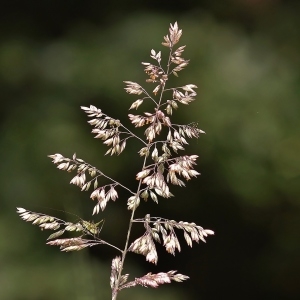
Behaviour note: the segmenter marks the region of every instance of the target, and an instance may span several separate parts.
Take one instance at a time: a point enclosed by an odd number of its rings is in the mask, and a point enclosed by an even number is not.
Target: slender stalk
[[[117,299],[118,291],[120,280],[122,273],[124,264],[126,257],[127,252],[131,233],[132,226],[134,222],[134,216],[136,209],[133,209],[132,211],[128,229],[127,236],[123,252],[122,251],[121,265],[118,276],[116,284],[114,289],[112,292],[112,300],[116,300]],[[140,180],[139,183],[137,191],[137,195],[140,191],[141,185],[142,184],[142,180]],[[142,169],[144,169],[145,165],[146,165],[147,157],[145,156]]]
[[[135,210],[132,210],[131,216],[128,229],[127,236],[124,249],[122,253],[121,263],[121,267],[119,272],[117,282],[113,291],[112,292],[112,300],[116,300],[117,298],[119,285],[122,272],[126,256],[129,242],[131,232],[134,216]]]

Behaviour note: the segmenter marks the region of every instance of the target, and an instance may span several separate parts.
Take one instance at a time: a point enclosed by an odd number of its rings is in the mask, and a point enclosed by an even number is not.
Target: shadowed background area
[[[0,298],[30,300],[47,299],[110,299],[109,277],[111,260],[118,253],[105,246],[73,253],[60,253],[58,248],[46,246],[45,241],[49,233],[20,220],[15,211],[16,206],[61,217],[73,221],[78,217],[49,209],[61,209],[90,221],[93,204],[88,194],[69,184],[73,174],[57,170],[46,155],[58,153],[70,158],[74,153],[125,185],[135,188],[135,174],[141,169],[142,159],[137,155],[140,145],[130,141],[124,153],[118,157],[103,157],[107,149],[99,140],[94,139],[86,117],[80,106],[94,105],[133,128],[127,120],[128,108],[137,97],[125,94],[123,80],[137,81],[151,91],[153,86],[145,83],[142,61],[149,61],[150,49],[163,50],[163,64],[169,52],[161,43],[168,32],[169,23],[178,22],[183,31],[180,45],[187,45],[183,57],[191,60],[190,65],[175,78],[169,81],[170,86],[193,83],[199,86],[197,100],[189,106],[181,106],[174,113],[174,123],[198,122],[206,134],[190,142],[187,154],[199,154],[197,169],[202,175],[188,183],[186,188],[171,188],[175,198],[159,200],[159,205],[149,202],[141,204],[137,218],[147,214],[192,222],[215,231],[216,235],[207,239],[207,244],[194,245],[192,249],[186,246],[182,234],[178,232],[183,250],[174,257],[158,246],[159,258],[157,266],[149,265],[141,255],[130,254],[124,271],[134,278],[148,273],[175,270],[192,278],[180,284],[165,285],[157,289],[135,288],[120,292],[120,299],[244,299],[299,299],[300,247],[299,237],[300,219],[299,211],[300,181],[300,76],[299,1],[261,0],[193,1],[110,1],[104,4],[99,1],[7,1],[0,13],[0,84],[1,92],[0,155],[1,159],[0,220]],[[129,215],[126,206],[127,194],[118,190],[120,197],[116,202],[109,202],[106,210],[95,217],[95,221],[106,218],[101,237],[123,248]],[[134,234],[136,238],[144,231],[141,225]]]

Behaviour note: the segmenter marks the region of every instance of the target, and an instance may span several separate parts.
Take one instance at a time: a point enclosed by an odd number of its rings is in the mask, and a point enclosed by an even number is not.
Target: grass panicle
[[[172,75],[178,77],[180,72],[186,68],[190,61],[183,58],[185,46],[175,47],[182,35],[182,31],[176,22],[170,25],[169,34],[165,36],[162,45],[169,49],[167,58],[163,63],[162,52],[151,49],[150,54],[151,62],[142,62],[147,78],[145,82],[153,87],[145,89],[141,84],[131,81],[124,81],[126,92],[136,98],[128,108],[132,111],[141,110],[144,103],[148,101],[152,104],[153,110],[138,114],[134,112],[127,115],[133,126],[133,129],[126,128],[120,120],[112,118],[94,105],[88,107],[82,106],[81,109],[87,114],[88,122],[92,127],[92,133],[108,147],[106,155],[121,155],[130,139],[137,139],[141,145],[138,155],[141,160],[141,168],[134,179],[137,183],[136,189],[132,190],[89,163],[74,154],[70,159],[58,153],[49,156],[58,169],[76,174],[69,183],[76,185],[83,191],[89,192],[91,199],[95,204],[91,215],[96,215],[105,210],[110,201],[117,201],[119,197],[118,190],[123,189],[128,193],[127,204],[127,209],[131,211],[126,239],[123,250],[100,238],[103,224],[102,220],[96,223],[83,220],[73,223],[62,220],[55,217],[30,211],[23,208],[17,208],[17,212],[22,220],[38,226],[43,230],[49,230],[54,231],[48,238],[47,244],[59,247],[62,252],[78,251],[88,247],[98,246],[103,244],[113,248],[119,253],[112,261],[111,267],[110,284],[112,291],[112,300],[116,299],[120,290],[138,285],[155,288],[172,281],[181,282],[190,278],[175,271],[162,272],[155,274],[149,273],[140,277],[129,280],[131,274],[123,274],[125,260],[129,252],[143,255],[148,262],[158,264],[156,246],[159,242],[164,246],[167,252],[174,255],[176,251],[181,252],[181,245],[177,235],[180,231],[188,246],[192,247],[194,242],[206,242],[207,237],[214,234],[213,230],[205,229],[195,223],[171,220],[159,217],[153,217],[148,214],[143,218],[135,219],[136,211],[143,201],[151,200],[157,203],[164,198],[174,197],[171,191],[173,185],[184,187],[185,182],[201,174],[195,168],[198,156],[183,154],[188,144],[188,139],[197,138],[206,132],[198,128],[198,123],[182,124],[176,124],[172,122],[173,113],[184,105],[190,105],[195,101],[197,85],[193,84],[187,84],[176,87],[168,87],[167,82]],[[144,234],[131,242],[132,226],[142,222],[145,229]],[[139,136],[134,133],[135,127],[144,127],[144,136]],[[66,232],[73,232],[80,236],[69,238],[60,237]],[[102,186],[104,180],[109,183]],[[122,206],[124,201],[119,201]]]

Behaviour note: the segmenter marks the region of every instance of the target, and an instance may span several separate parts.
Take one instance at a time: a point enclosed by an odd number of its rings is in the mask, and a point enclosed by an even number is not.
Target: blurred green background
[[[86,117],[79,107],[93,104],[112,116],[126,122],[128,109],[136,97],[125,94],[123,80],[143,82],[147,79],[139,62],[149,60],[150,49],[163,50],[165,60],[168,50],[160,45],[169,25],[177,20],[183,31],[181,45],[188,45],[183,57],[191,60],[190,65],[169,84],[178,85],[193,83],[199,86],[197,101],[188,106],[182,106],[174,114],[174,120],[179,123],[197,122],[207,134],[190,144],[187,154],[199,154],[198,169],[203,175],[187,184],[187,188],[172,188],[175,198],[159,200],[160,204],[144,203],[139,210],[140,218],[146,213],[178,220],[193,221],[217,233],[204,244],[196,245],[191,249],[182,245],[182,252],[173,257],[160,248],[158,266],[149,265],[142,256],[131,254],[124,271],[136,277],[149,272],[176,270],[191,277],[188,282],[163,286],[156,290],[139,287],[121,292],[120,299],[272,299],[299,299],[300,257],[299,231],[300,227],[299,202],[300,190],[300,35],[300,1],[261,0],[191,1],[94,1],[6,1],[0,12],[0,61],[1,115],[0,154],[1,159],[0,220],[0,299],[81,299],[85,300],[110,299],[109,279],[111,259],[118,254],[105,246],[74,253],[61,253],[57,248],[44,245],[48,233],[20,220],[15,212],[16,206],[67,218],[74,221],[74,217],[47,208],[62,209],[90,220],[93,204],[88,194],[68,184],[73,175],[57,170],[46,155],[57,153],[69,157],[74,153],[121,182],[133,187],[132,180],[141,167],[141,160],[137,155],[138,145],[130,142],[121,157],[103,157],[107,149],[99,140],[93,139]],[[126,194],[121,193],[121,197],[98,216],[106,220],[101,235],[121,248],[124,242],[129,213],[126,209]]]

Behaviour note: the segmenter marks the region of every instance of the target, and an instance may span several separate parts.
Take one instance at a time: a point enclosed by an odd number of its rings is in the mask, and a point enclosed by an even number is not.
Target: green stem
[[[114,288],[112,292],[112,300],[116,300],[117,298],[119,285],[122,274],[124,264],[126,256],[128,249],[129,241],[134,218],[134,216],[136,208],[132,210],[132,211],[128,229],[127,236],[124,249],[122,253],[121,264],[116,283]],[[141,181],[140,179],[139,184],[137,191],[137,196],[140,191],[142,180]],[[146,156],[144,159],[142,170],[145,167],[147,158]]]

